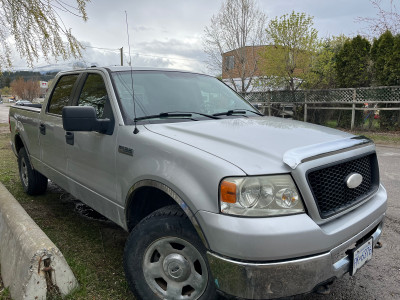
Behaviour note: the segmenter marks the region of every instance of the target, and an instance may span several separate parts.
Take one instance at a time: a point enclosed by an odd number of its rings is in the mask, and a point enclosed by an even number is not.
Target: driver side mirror
[[[114,122],[109,119],[97,119],[96,114],[95,108],[91,106],[67,106],[62,109],[62,114],[63,126],[64,130],[69,131],[95,131],[106,134],[112,135],[114,127]]]

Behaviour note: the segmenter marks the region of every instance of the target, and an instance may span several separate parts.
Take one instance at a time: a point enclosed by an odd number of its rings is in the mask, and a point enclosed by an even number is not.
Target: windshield
[[[134,120],[134,109],[132,97],[132,77],[136,106],[136,118],[145,119],[146,116],[152,116],[162,114],[165,116],[173,116],[164,113],[179,112],[186,112],[211,115],[218,114],[234,110],[243,110],[247,112],[252,116],[258,113],[251,105],[240,97],[233,91],[214,77],[203,75],[190,73],[170,71],[133,71],[132,76],[130,71],[112,73],[113,80],[117,91],[124,115],[129,123]],[[202,119],[206,116],[196,115],[196,118]]]

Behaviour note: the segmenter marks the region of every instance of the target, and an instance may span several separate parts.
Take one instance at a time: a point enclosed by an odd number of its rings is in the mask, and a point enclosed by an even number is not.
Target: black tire
[[[126,278],[131,289],[137,299],[155,300],[164,299],[194,299],[207,300],[218,299],[217,294],[206,256],[206,249],[185,213],[177,206],[173,205],[162,208],[154,212],[139,223],[131,232],[126,243],[124,253],[124,267]]]
[[[20,148],[18,155],[18,163],[20,179],[24,189],[27,194],[32,195],[39,195],[45,193],[46,189],[47,189],[48,179],[40,173],[33,169],[32,169],[28,155],[25,148]]]

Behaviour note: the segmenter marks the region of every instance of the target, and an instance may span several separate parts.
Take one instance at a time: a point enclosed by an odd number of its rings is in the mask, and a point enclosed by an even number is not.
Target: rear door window
[[[68,105],[70,100],[72,91],[75,83],[78,78],[79,74],[74,74],[70,75],[65,75],[61,77],[57,83],[56,87],[55,87],[50,99],[48,108],[48,112],[52,114],[61,115],[63,107]]]

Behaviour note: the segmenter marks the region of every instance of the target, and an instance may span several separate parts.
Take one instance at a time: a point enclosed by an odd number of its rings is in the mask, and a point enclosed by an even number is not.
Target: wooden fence
[[[243,96],[251,102],[258,104],[265,114],[271,115],[271,110],[276,109],[274,106],[279,105],[281,108],[281,115],[292,115],[290,111],[285,110],[285,108],[300,105],[304,106],[304,121],[307,121],[309,110],[351,110],[352,114],[350,127],[354,130],[355,120],[355,113],[357,110],[366,111],[384,111],[388,110],[393,111],[400,111],[400,86],[393,86],[389,87],[356,88],[342,89],[318,90],[282,91],[272,91],[248,93]],[[391,107],[384,107],[389,105]]]

